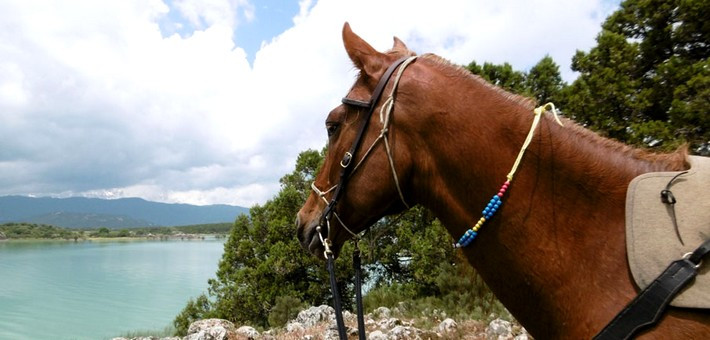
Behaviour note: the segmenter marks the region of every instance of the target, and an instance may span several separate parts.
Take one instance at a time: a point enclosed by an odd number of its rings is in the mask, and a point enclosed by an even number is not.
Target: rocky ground
[[[391,310],[382,306],[373,312],[364,316],[369,340],[430,339],[475,339],[498,340],[525,340],[532,339],[522,327],[501,319],[496,319],[487,324],[481,322],[469,320],[458,322],[450,318],[446,318],[440,321],[434,320],[433,326],[429,329],[423,329],[415,327],[412,322],[394,317]],[[210,319],[197,321],[190,325],[187,336],[182,338],[178,337],[159,338],[155,337],[123,338],[115,338],[111,340],[237,340],[248,339],[261,340],[282,339],[337,340],[338,336],[333,307],[323,305],[318,307],[311,307],[300,312],[296,318],[288,322],[284,328],[265,331],[260,333],[254,327],[246,326],[237,327],[229,321],[218,319]],[[357,323],[355,315],[346,311],[344,317],[350,339],[357,339]]]

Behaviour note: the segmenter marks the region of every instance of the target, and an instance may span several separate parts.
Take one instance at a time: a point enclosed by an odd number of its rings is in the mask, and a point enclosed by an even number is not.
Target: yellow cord
[[[517,157],[511,170],[507,176],[508,181],[512,181],[514,175],[518,167],[527,148],[531,141],[542,114],[548,110],[548,107],[552,112],[556,121],[560,126],[564,126],[560,120],[558,116],[558,112],[553,103],[550,102],[545,104],[534,109],[534,114],[535,116],[531,127],[529,132]]]

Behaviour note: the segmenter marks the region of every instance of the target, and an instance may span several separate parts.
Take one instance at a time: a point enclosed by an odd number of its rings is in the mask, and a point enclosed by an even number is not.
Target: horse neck
[[[583,313],[591,328],[598,328],[595,320],[609,320],[606,311],[618,310],[616,303],[628,300],[634,291],[626,264],[624,238],[624,203],[626,187],[632,178],[643,172],[666,170],[678,167],[662,157],[654,157],[597,136],[566,120],[567,127],[560,127],[550,118],[543,118],[497,214],[483,226],[478,237],[464,252],[499,298],[516,317],[537,336],[556,337],[555,332],[565,332],[560,325]],[[481,217],[481,210],[503,183],[530,127],[533,117],[532,108],[489,89],[472,88],[469,83],[468,91],[489,92],[451,101],[450,111],[438,113],[437,124],[428,124],[424,140],[440,140],[448,143],[422,143],[417,154],[419,168],[414,180],[420,202],[435,212],[456,240]]]

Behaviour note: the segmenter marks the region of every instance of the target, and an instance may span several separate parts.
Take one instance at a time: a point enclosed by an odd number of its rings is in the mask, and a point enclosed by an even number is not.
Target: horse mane
[[[458,77],[472,79],[479,84],[493,91],[508,101],[521,105],[528,109],[533,110],[537,102],[535,99],[512,93],[500,87],[490,83],[482,77],[471,72],[461,65],[455,64],[444,58],[434,54],[428,53],[420,56],[420,58],[431,61],[437,68]]]
[[[588,129],[580,125],[572,119],[565,118],[565,127],[576,140],[583,140],[591,144],[598,146],[600,150],[615,152],[623,155],[627,158],[642,161],[649,163],[651,169],[662,169],[679,171],[689,169],[688,154],[688,145],[684,144],[674,151],[666,153],[659,153],[640,148],[633,147],[616,140],[602,136],[598,133]],[[507,101],[522,106],[524,110],[532,111],[538,103],[536,99],[512,93],[487,81],[482,77],[461,66],[433,53],[426,53],[418,57],[429,61],[439,70],[453,77],[473,80],[478,84],[493,91]],[[413,56],[417,53],[403,49],[391,49],[385,53],[399,57],[406,56]],[[600,153],[600,157],[604,157],[605,153]]]

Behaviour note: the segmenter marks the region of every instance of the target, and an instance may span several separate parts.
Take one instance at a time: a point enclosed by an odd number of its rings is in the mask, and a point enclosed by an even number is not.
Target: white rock
[[[514,338],[512,332],[512,327],[511,323],[503,319],[497,318],[489,323],[488,327],[486,329],[486,339],[491,340],[511,340]]]
[[[400,319],[394,318],[389,318],[387,319],[383,319],[377,322],[377,326],[379,329],[386,330],[394,328],[394,327],[399,325],[403,325],[403,323]]]
[[[388,340],[387,335],[385,335],[382,331],[378,330],[376,330],[368,334],[368,339],[371,340]]]
[[[236,334],[236,330],[233,323],[226,320],[218,319],[206,319],[193,322],[188,329],[188,335],[182,340],[227,340],[232,335]]]
[[[301,323],[294,321],[290,321],[286,326],[286,328],[287,332],[291,333],[292,332],[297,332],[302,331],[306,328]]]
[[[311,307],[307,309],[300,312],[296,318],[297,319],[291,320],[301,324],[305,327],[311,327],[322,321],[331,321],[335,319],[335,312],[333,308],[326,305],[322,305],[317,307]]]
[[[376,319],[390,318],[392,313],[390,309],[386,307],[379,307],[373,311],[372,314],[373,318]]]
[[[250,326],[242,326],[236,330],[236,333],[245,336],[250,339],[254,339],[260,335],[258,331],[252,327]]]
[[[456,331],[457,327],[457,323],[452,319],[451,318],[447,318],[440,323],[437,329],[439,333],[448,333]]]
[[[388,340],[403,340],[408,339],[406,340],[412,339],[417,340],[417,339],[421,340],[420,333],[421,331],[417,329],[410,326],[397,326],[388,332]]]

